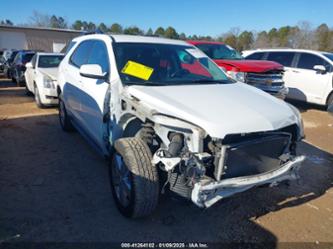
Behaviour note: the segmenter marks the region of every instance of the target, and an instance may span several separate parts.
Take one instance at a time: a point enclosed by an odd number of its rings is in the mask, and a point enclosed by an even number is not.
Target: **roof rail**
[[[83,31],[83,35],[98,34],[104,34],[104,32],[98,28],[93,31]]]
[[[250,50],[260,50],[275,49],[294,49],[291,47],[263,47],[259,48],[249,49]]]

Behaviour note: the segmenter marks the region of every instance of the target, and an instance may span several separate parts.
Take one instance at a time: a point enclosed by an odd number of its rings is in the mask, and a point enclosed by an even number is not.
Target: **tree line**
[[[159,27],[154,30],[150,28],[146,31],[136,26],[123,27],[120,23],[115,23],[108,25],[102,22],[98,24],[90,21],[78,20],[71,24],[63,17],[54,15],[47,15],[34,11],[28,23],[23,26],[47,27],[51,28],[70,29],[86,31],[94,31],[98,29],[105,33],[137,35],[156,36],[174,39],[189,40],[199,40],[218,41],[223,42],[235,48],[240,51],[250,49],[261,48],[284,47],[310,49],[333,52],[333,29],[324,23],[317,27],[313,28],[309,22],[303,21],[294,26],[285,26],[278,28],[273,28],[268,31],[263,31],[259,32],[253,31],[242,31],[238,28],[232,28],[227,32],[215,37],[198,35],[186,35],[184,32],[178,33],[174,27]],[[1,25],[15,25],[7,19],[0,22]]]

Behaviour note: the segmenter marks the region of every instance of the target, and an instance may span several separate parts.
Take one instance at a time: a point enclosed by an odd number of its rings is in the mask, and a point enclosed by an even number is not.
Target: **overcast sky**
[[[333,27],[332,9],[333,11],[333,0],[279,0],[275,1],[265,0],[240,0],[236,1],[212,0],[92,0],[82,0],[78,1],[64,0],[21,0],[9,1],[1,0],[1,6],[0,19],[10,19],[16,24],[25,23],[29,22],[29,18],[34,10],[38,11],[45,14],[61,16],[65,17],[67,21],[71,23],[78,19],[95,22],[96,23],[104,22],[108,25],[117,22],[124,26],[136,25],[145,30],[151,27],[154,31],[158,26],[173,26],[179,33],[184,32],[188,35],[192,34],[217,36],[233,27],[238,27],[242,30],[268,30],[274,27],[280,27],[286,25],[295,25],[300,21],[306,20],[311,22],[315,27],[324,22]]]

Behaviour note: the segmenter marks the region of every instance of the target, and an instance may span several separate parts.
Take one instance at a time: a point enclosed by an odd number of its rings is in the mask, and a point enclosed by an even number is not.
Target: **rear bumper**
[[[265,184],[275,184],[285,180],[293,180],[298,178],[298,171],[301,165],[305,158],[305,156],[299,156],[281,166],[281,167],[275,170],[265,173],[259,175],[244,177],[237,177],[209,183],[199,182],[194,185],[191,196],[192,201],[199,207],[210,207],[218,201],[224,198],[228,197],[237,193],[245,191],[251,188]]]

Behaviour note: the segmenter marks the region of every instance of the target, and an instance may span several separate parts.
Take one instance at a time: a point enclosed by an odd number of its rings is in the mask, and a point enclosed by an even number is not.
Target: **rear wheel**
[[[332,92],[329,97],[327,101],[327,109],[331,106],[333,105],[333,92]]]
[[[134,218],[148,216],[154,211],[157,205],[159,196],[159,181],[156,167],[151,162],[152,156],[148,147],[141,139],[132,137],[130,138],[124,138],[120,139],[115,142],[115,150],[110,166],[110,176],[112,192],[114,198],[118,209],[124,216]]]
[[[67,132],[73,131],[74,129],[69,116],[68,116],[66,108],[60,94],[59,99],[59,121],[62,129]]]

